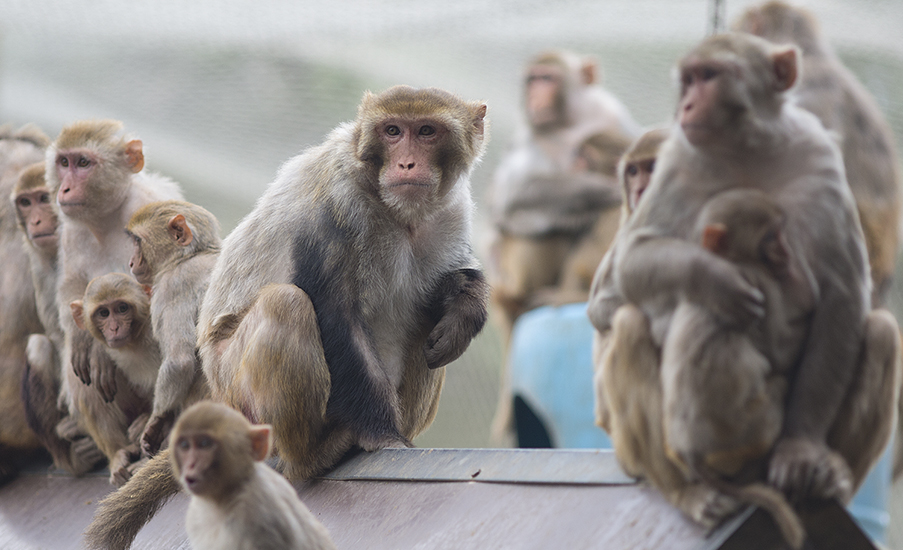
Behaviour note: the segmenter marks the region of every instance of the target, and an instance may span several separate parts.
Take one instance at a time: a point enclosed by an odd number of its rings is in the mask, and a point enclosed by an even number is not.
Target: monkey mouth
[[[200,480],[194,477],[185,476],[183,480],[185,486],[189,491],[193,493],[197,493],[198,487]]]
[[[128,337],[124,336],[115,336],[117,337],[108,338],[107,343],[109,347],[115,349],[120,348],[126,345],[129,341]]]

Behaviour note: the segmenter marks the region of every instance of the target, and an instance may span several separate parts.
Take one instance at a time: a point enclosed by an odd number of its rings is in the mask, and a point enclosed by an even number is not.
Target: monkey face
[[[186,489],[197,496],[204,496],[212,493],[216,479],[215,472],[217,465],[216,457],[219,451],[219,442],[207,432],[181,433],[176,440],[173,452],[180,474],[180,480]]]
[[[51,203],[51,195],[47,188],[42,187],[28,191],[20,192],[15,199],[15,203],[20,222],[24,228],[29,241],[38,249],[47,250],[55,250],[58,242],[58,236],[57,232],[58,220]]]
[[[102,334],[107,345],[114,349],[126,346],[134,340],[133,321],[135,317],[135,310],[127,301],[115,300],[98,304],[91,316],[92,321],[98,330]]]
[[[563,68],[556,65],[546,64],[538,64],[529,69],[526,79],[526,109],[529,122],[536,129],[550,129],[564,123],[564,79]]]

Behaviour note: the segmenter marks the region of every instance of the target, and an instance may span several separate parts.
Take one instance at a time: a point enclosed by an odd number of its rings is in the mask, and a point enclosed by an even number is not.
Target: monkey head
[[[618,167],[618,175],[621,185],[623,198],[627,205],[629,213],[633,211],[642,195],[650,183],[659,148],[669,135],[669,128],[659,128],[648,131],[641,136],[631,145],[620,159]]]
[[[186,490],[199,497],[219,500],[228,496],[253,474],[254,461],[264,461],[269,454],[271,443],[271,427],[267,425],[253,425],[240,413],[225,405],[208,401],[202,401],[186,409],[179,417],[170,435],[171,460],[174,473]]]
[[[133,252],[129,262],[130,270],[140,284],[153,284],[156,275],[180,260],[204,251],[215,252],[219,250],[220,242],[218,221],[210,212],[199,206],[182,201],[170,200],[147,204],[134,213],[126,227],[126,233],[131,237],[133,244]]]
[[[80,121],[63,128],[59,136],[47,150],[46,157],[47,180],[62,213],[75,219],[93,219],[115,210],[125,201],[130,189],[128,183],[132,174],[140,172],[144,165],[143,147],[141,140],[128,140],[121,135],[122,122],[110,120]]]
[[[554,51],[541,54],[533,59],[527,69],[525,77],[525,107],[528,121],[532,129],[539,133],[557,130],[575,123],[575,118],[569,111],[573,102],[579,101],[578,97],[584,88],[595,83],[597,79],[597,65],[592,59],[580,57],[570,52]]]
[[[357,157],[367,168],[374,189],[383,203],[405,223],[415,223],[432,213],[461,178],[468,173],[483,152],[486,105],[479,102],[468,103],[447,92],[437,89],[417,89],[405,86],[397,86],[377,95],[367,92],[362,100],[354,132]]]
[[[139,341],[145,330],[149,330],[150,308],[150,287],[141,285],[128,275],[120,273],[109,273],[92,280],[87,286],[83,300],[77,300],[70,303],[70,308],[77,326],[82,330],[86,330],[95,338],[111,348],[122,348]]]
[[[709,37],[682,59],[679,66],[680,82],[680,96],[677,117],[682,134],[692,146],[732,151],[755,145],[761,132],[758,128],[763,125],[763,121],[775,120],[779,117],[784,100],[783,92],[788,90],[797,82],[799,50],[797,46],[778,46],[758,37],[742,33],[728,33]]]
[[[30,244],[39,250],[54,255],[56,254],[58,242],[58,218],[51,198],[51,194],[45,182],[45,167],[43,161],[25,168],[21,173],[12,193],[12,200],[15,206],[19,225],[24,232]]]

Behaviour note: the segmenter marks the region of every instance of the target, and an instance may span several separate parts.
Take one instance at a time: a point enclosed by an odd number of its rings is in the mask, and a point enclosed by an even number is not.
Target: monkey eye
[[[198,438],[197,443],[198,447],[203,449],[205,448],[209,448],[213,446],[213,439],[207,436],[203,436]]]
[[[127,303],[121,302],[123,303],[118,304],[116,310],[117,308],[117,313],[121,313],[119,314],[126,313],[130,308],[130,307]]]
[[[177,442],[177,446],[179,449],[186,450],[190,448],[190,442],[185,438],[179,438]]]
[[[50,197],[49,193],[43,193],[40,198],[40,202],[43,203],[50,203]]]
[[[63,167],[68,167],[69,163],[68,158],[62,156],[58,158],[58,163]]]
[[[649,163],[648,167],[648,171],[651,172],[653,172],[655,167],[655,160],[651,160]]]
[[[31,206],[31,200],[26,197],[21,197],[18,202],[19,206],[22,207],[27,207]]]
[[[102,318],[106,318],[110,315],[110,311],[107,307],[102,307],[97,310],[97,315],[98,315]]]
[[[77,162],[77,166],[82,168],[86,167],[90,165],[90,161],[88,158],[84,157],[80,157]]]
[[[401,130],[398,126],[394,125],[389,125],[391,126],[386,127],[385,132],[387,135],[392,136],[397,136],[401,134]]]
[[[638,172],[638,168],[635,164],[631,164],[627,166],[626,170],[626,174],[632,176],[636,176]]]
[[[419,135],[424,136],[430,136],[435,134],[436,133],[436,129],[432,126],[428,125],[425,125],[421,127],[419,131]]]
[[[700,73],[700,76],[703,81],[707,81],[712,79],[716,77],[719,73],[719,71],[711,67],[703,67]]]

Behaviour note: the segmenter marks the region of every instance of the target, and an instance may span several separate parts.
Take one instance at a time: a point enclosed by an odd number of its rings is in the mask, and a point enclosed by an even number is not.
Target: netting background
[[[334,2],[283,0],[168,0],[121,2],[112,0],[1,0],[0,14],[0,122],[35,122],[53,137],[64,124],[80,118],[118,118],[145,143],[148,167],[181,181],[188,199],[206,207],[220,218],[225,233],[233,228],[272,179],[281,163],[307,146],[318,143],[337,123],[353,118],[363,90],[378,91],[395,84],[440,87],[488,103],[492,137],[486,157],[473,176],[478,206],[484,202],[486,186],[520,118],[521,71],[526,60],[541,49],[566,48],[596,56],[602,70],[604,85],[620,97],[643,126],[659,125],[669,120],[676,99],[671,69],[681,54],[709,32],[712,10],[709,0],[455,0],[350,0]],[[876,98],[903,143],[903,3],[897,0],[824,0],[799,3],[815,11],[836,50]],[[495,406],[502,349],[497,332],[490,325],[460,361],[450,367],[437,422],[417,442],[419,446],[476,447],[489,446],[488,428]],[[486,223],[479,208],[475,234],[480,252],[485,245]],[[726,0],[727,21],[731,21],[750,1]],[[897,315],[903,294],[899,282],[894,295]]]

